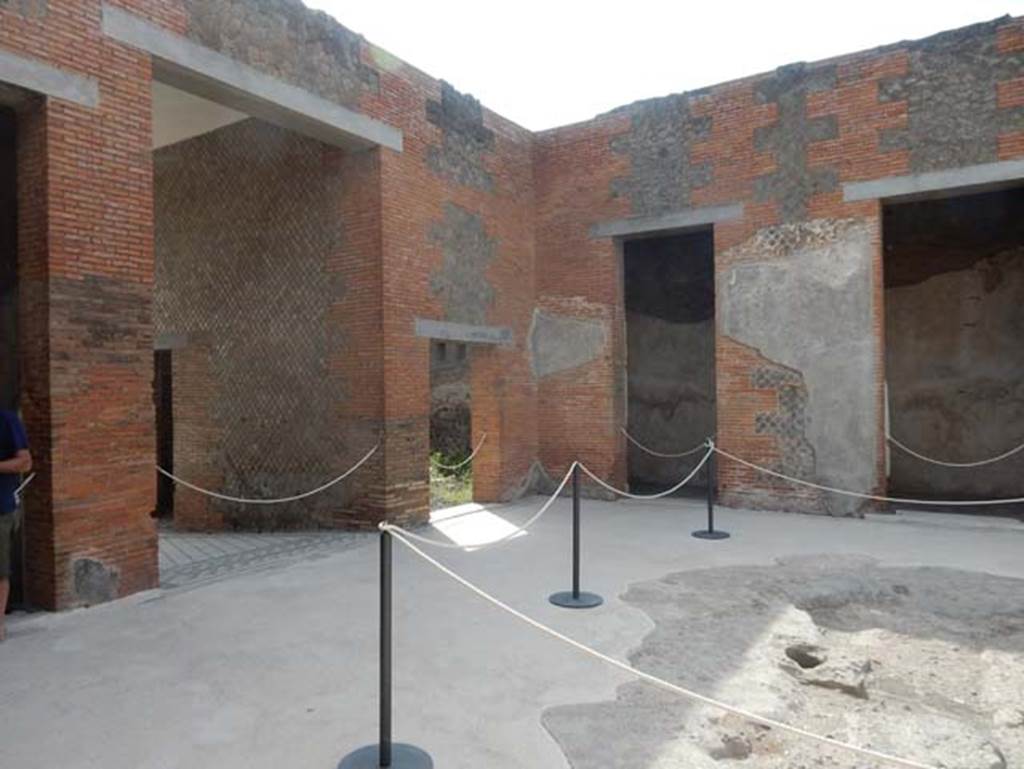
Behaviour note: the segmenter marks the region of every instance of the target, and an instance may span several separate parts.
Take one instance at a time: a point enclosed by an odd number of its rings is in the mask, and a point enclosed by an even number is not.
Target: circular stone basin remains
[[[1011,769],[1024,766],[1024,580],[932,567],[886,567],[871,559],[828,555],[785,559],[772,566],[718,568],[678,573],[632,586],[622,598],[648,614],[656,626],[629,660],[640,669],[734,705],[830,737],[946,769]],[[876,762],[813,741],[757,725],[638,682],[620,686],[615,701],[562,706],[546,710],[542,720],[575,769],[655,769],[736,766],[762,769],[865,768]]]

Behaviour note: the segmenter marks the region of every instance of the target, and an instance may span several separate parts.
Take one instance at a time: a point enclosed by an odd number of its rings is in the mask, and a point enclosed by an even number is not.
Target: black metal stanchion
[[[339,769],[374,769],[392,767],[396,769],[432,769],[433,763],[429,755],[415,746],[392,742],[392,539],[389,532],[381,530],[380,549],[380,578],[379,715],[379,743],[361,748],[345,756],[339,764]]]
[[[727,532],[715,529],[714,524],[714,503],[715,481],[715,453],[713,449],[708,457],[707,466],[707,504],[708,522],[706,530],[699,530],[692,532],[692,536],[700,539],[719,540],[729,538],[730,534]]]
[[[580,591],[580,472],[578,464],[573,466],[572,477],[573,511],[573,523],[572,590],[559,592],[552,594],[549,599],[552,604],[565,608],[583,609],[596,607],[603,603],[603,598],[597,594]]]

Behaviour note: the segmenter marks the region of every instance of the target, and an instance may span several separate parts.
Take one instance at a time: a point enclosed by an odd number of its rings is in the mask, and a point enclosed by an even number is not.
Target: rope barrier
[[[680,482],[665,491],[649,495],[637,495],[617,488],[609,484],[589,470],[586,466],[580,463],[580,468],[594,481],[609,491],[627,498],[638,500],[653,500],[668,496],[677,491],[690,482],[707,462],[715,450],[714,444],[709,441],[704,444],[707,448],[705,455],[693,470]]]
[[[605,663],[665,690],[724,712],[733,714],[752,722],[812,740],[878,761],[911,769],[938,769],[933,766],[855,745],[811,732],[798,727],[727,704],[652,675],[590,647],[538,621],[515,609],[458,574],[427,554],[405,538],[403,530],[382,522],[380,529],[388,532],[414,553],[447,576],[489,603],[545,634]]]
[[[645,452],[653,456],[664,458],[682,458],[696,453],[707,446],[707,440],[690,449],[683,452],[675,453],[664,453],[653,450],[641,443],[628,432],[625,427],[620,427],[620,430],[627,439],[629,441]]]
[[[460,550],[465,552],[482,550],[502,544],[524,533],[543,516],[558,497],[571,477],[574,469],[579,463],[574,462],[565,475],[555,491],[538,511],[520,527],[499,539],[477,545],[461,545],[451,542],[446,542],[423,536],[399,527],[388,524],[389,528],[400,532],[405,536],[430,546],[448,549]]]
[[[312,490],[291,496],[271,499],[234,497],[209,490],[190,483],[176,476],[159,466],[155,467],[158,472],[176,483],[207,496],[227,501],[245,504],[262,505],[279,504],[297,501],[320,493],[341,482],[363,465],[379,449],[379,444],[374,447],[354,465],[341,475],[326,483]]]
[[[749,468],[792,483],[828,492],[840,494],[863,499],[901,504],[933,505],[948,506],[982,506],[1015,504],[1024,503],[1024,497],[984,500],[927,500],[881,496],[832,487],[788,476],[784,474],[755,464],[714,446],[714,451],[723,456]]]
[[[36,473],[32,473],[14,490],[14,496],[16,501],[20,501],[21,493],[32,481],[36,477]]]
[[[886,435],[887,440],[893,445],[910,455],[922,461],[940,466],[952,468],[973,468],[995,463],[1008,458],[1024,450],[1024,443],[1001,454],[987,459],[971,462],[950,462],[931,458],[917,452],[890,435]]]
[[[431,461],[435,467],[451,471],[460,469],[472,461],[482,447],[487,438],[487,434],[485,431],[480,440],[468,458],[455,465],[446,465],[431,459]]]

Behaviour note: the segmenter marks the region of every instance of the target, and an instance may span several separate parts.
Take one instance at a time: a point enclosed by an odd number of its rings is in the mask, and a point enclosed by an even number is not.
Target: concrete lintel
[[[924,198],[941,196],[945,191],[954,190],[961,192],[974,188],[986,189],[1024,180],[1024,158],[976,165],[939,171],[891,177],[859,182],[848,182],[843,184],[844,200],[849,202],[863,200],[915,197]]]
[[[0,81],[52,97],[68,101],[89,108],[97,108],[100,100],[98,80],[62,70],[40,61],[22,56],[0,47]]]
[[[284,82],[168,31],[120,8],[103,5],[103,31],[105,35],[151,54],[155,78],[167,84],[328,143],[349,148],[380,146],[402,151],[402,133],[397,128],[322,98],[306,90]]]
[[[154,339],[154,350],[170,350],[181,349],[187,346],[188,338],[186,333],[169,332],[156,335]]]
[[[417,318],[415,322],[415,332],[417,336],[443,340],[508,346],[512,344],[513,340],[512,330],[507,327],[496,327],[456,323]]]
[[[657,216],[622,219],[599,223],[593,226],[590,231],[591,237],[598,238],[631,236],[703,226],[738,219],[743,216],[744,208],[742,204],[727,205],[687,209]]]

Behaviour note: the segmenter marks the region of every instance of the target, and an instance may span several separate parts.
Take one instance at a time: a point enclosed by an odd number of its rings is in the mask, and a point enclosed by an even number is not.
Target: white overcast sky
[[[480,99],[489,108],[530,129],[537,130],[580,121],[632,101],[711,85],[799,61],[811,61],[929,34],[1006,14],[1024,15],[1024,0],[853,0],[835,1],[765,0],[758,2],[619,0],[505,0],[499,3],[486,0],[361,0],[306,0],[307,5],[330,12],[344,25],[402,59]]]

